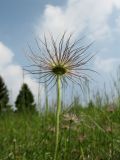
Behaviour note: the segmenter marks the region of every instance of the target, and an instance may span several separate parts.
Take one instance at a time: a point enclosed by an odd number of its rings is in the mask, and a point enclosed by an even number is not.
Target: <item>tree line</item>
[[[17,112],[18,112],[29,110],[33,110],[31,111],[35,110],[36,104],[35,106],[34,97],[30,89],[26,83],[23,83],[15,101],[15,107]],[[0,113],[4,111],[10,110],[11,106],[12,107],[9,102],[10,100],[9,96],[9,92],[5,83],[1,75],[0,78]]]

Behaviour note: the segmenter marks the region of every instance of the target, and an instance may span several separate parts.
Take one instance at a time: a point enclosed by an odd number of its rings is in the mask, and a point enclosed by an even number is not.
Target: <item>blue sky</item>
[[[34,27],[37,23],[37,22],[44,11],[45,5],[48,3],[55,5],[59,5],[60,3],[60,1],[52,0],[48,2],[49,1],[43,0],[22,0],[18,1],[14,0],[7,1],[9,0],[0,0],[0,40],[6,45],[14,52],[15,56],[15,60],[19,63],[23,63],[24,59],[23,55],[21,55],[23,51],[23,49],[27,46],[27,42],[31,41],[35,32]]]
[[[1,74],[4,78],[7,84],[9,89],[12,93],[13,100],[14,100],[23,81],[22,76],[22,70],[21,66],[25,65],[26,59],[24,53],[27,47],[27,43],[31,43],[34,47],[33,41],[36,36],[41,36],[45,32],[51,31],[54,36],[61,34],[66,30],[75,33],[75,38],[79,38],[82,35],[87,35],[87,41],[96,40],[92,47],[94,52],[99,51],[95,58],[93,62],[93,68],[101,74],[101,76],[95,77],[97,81],[96,85],[99,89],[99,84],[104,82],[108,80],[111,74],[115,74],[116,70],[120,63],[120,6],[120,0],[103,0],[99,1],[93,0],[46,0],[22,0],[18,1],[14,0],[0,0],[0,70]],[[24,79],[30,86],[33,92],[37,95],[36,90],[38,86],[36,82],[32,80],[30,76],[29,76]],[[15,86],[15,81],[17,83]]]

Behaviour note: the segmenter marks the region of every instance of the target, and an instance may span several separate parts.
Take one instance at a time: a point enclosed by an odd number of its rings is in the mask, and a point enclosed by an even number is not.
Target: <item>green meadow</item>
[[[73,103],[72,107],[66,110],[62,110],[60,117],[60,134],[59,140],[58,155],[57,159],[60,160],[120,160],[120,109],[119,104],[116,106],[109,104],[104,105],[106,106],[96,106],[96,104],[89,103],[89,107],[83,107],[79,104]],[[14,113],[10,111],[3,113],[1,113],[0,118],[0,160],[52,160],[54,155],[55,141],[55,113],[51,109],[48,113],[44,112],[38,114],[37,112],[27,111],[20,113]]]

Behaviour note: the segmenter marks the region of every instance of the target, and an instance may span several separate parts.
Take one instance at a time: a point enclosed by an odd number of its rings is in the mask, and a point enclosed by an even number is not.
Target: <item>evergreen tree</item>
[[[9,99],[8,95],[8,91],[6,86],[1,76],[0,77],[0,111],[2,111],[2,110],[7,108]]]
[[[23,84],[19,93],[16,100],[15,104],[18,111],[22,111],[25,110],[23,111],[28,110],[35,110],[35,106],[34,99],[33,95],[28,86],[26,83],[23,83]]]

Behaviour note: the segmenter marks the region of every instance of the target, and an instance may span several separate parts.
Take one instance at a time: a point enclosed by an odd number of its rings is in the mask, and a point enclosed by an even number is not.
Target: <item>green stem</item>
[[[57,78],[57,103],[56,118],[56,132],[55,130],[56,136],[55,147],[54,160],[57,160],[58,144],[59,144],[59,121],[60,117],[61,105],[61,84],[60,75],[58,75]]]

